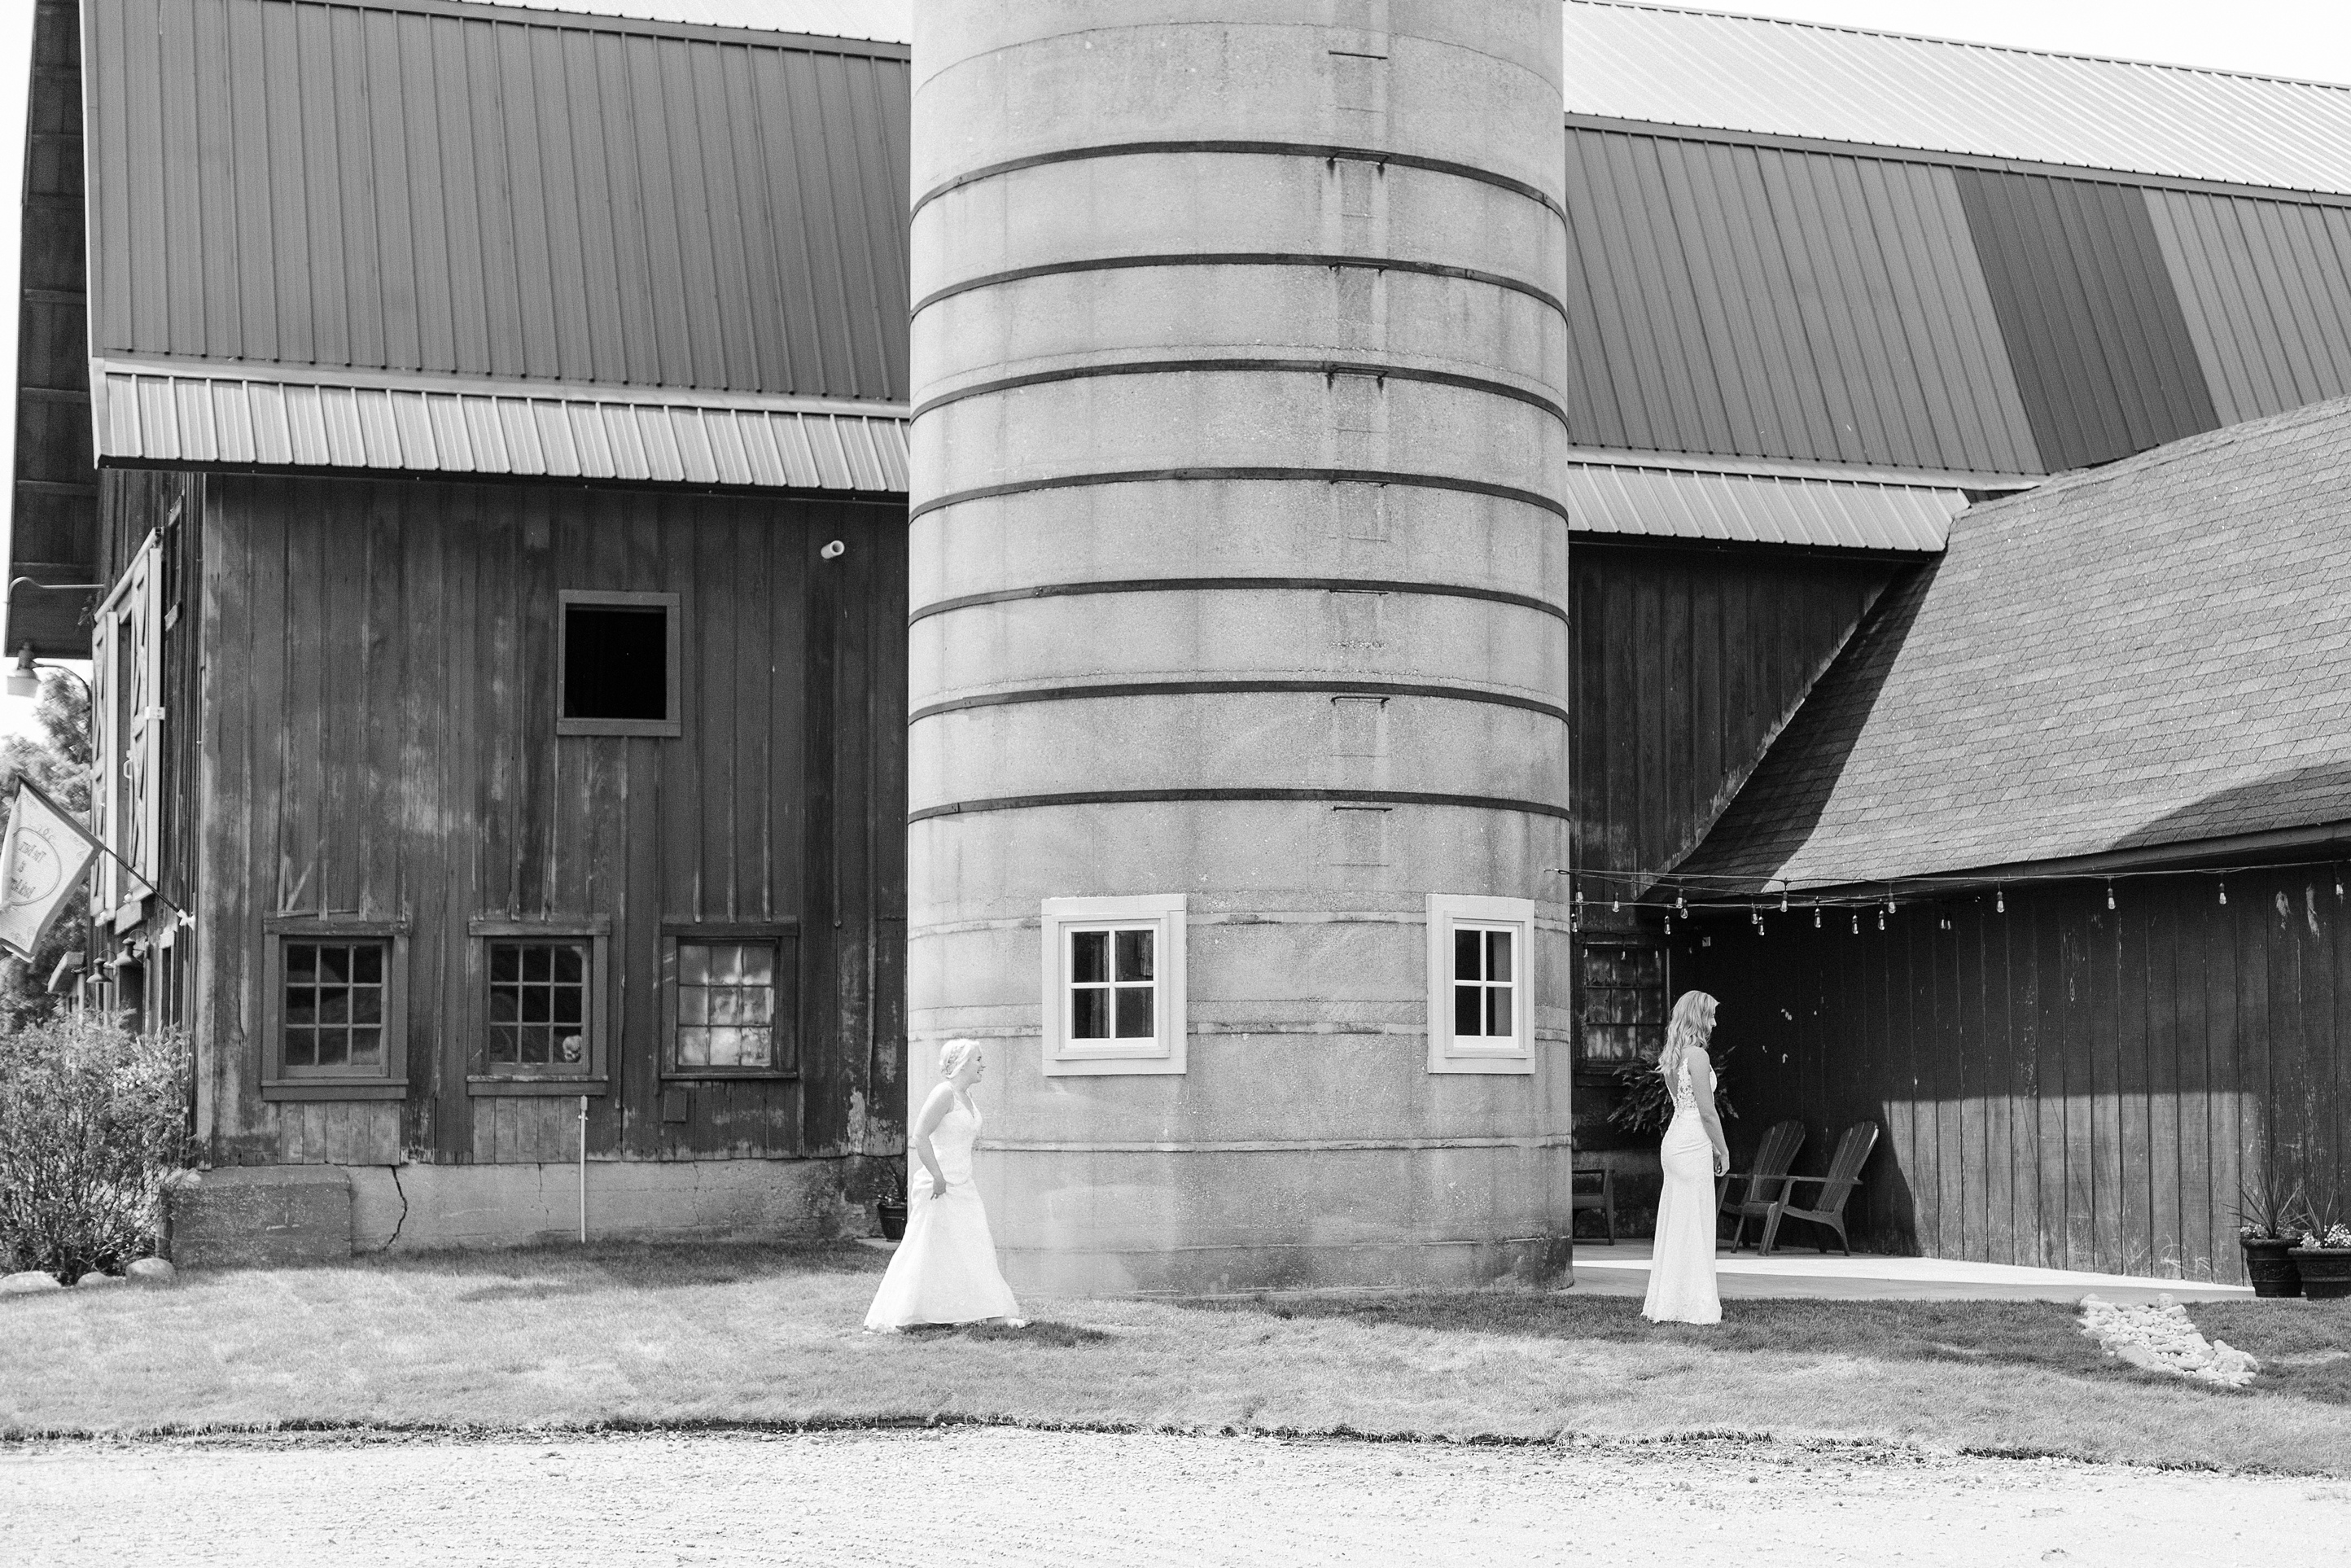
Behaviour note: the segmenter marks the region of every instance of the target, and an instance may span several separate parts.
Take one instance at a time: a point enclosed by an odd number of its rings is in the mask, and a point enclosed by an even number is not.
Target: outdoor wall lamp
[[[91,698],[89,684],[77,673],[61,665],[37,664],[29,640],[21,646],[15,663],[9,669],[5,680],[5,688],[9,696],[34,697],[38,695],[41,685],[40,670],[50,670],[68,676],[83,686],[86,699]]]

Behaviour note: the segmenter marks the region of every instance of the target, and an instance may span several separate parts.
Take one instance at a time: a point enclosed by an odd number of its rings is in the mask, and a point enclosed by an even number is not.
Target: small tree
[[[191,1061],[176,1032],[141,1037],[93,1014],[70,1014],[25,1023],[0,1035],[0,1260],[9,1270],[40,1269],[69,1281],[91,1270],[112,1271],[156,1249],[162,1239],[163,1190],[174,1172],[192,1163],[184,1115]]]

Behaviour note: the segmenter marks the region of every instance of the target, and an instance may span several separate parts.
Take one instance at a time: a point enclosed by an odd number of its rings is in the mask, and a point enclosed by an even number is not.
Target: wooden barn
[[[1744,1054],[1738,1091],[1747,1140],[1782,1117],[1804,1122],[1818,1169],[1845,1124],[1875,1118],[1886,1134],[1863,1191],[1863,1232],[1878,1249],[2022,1264],[2232,1281],[2241,1276],[2233,1228],[2241,1186],[2264,1181],[2339,1202],[2351,1187],[2351,617],[2337,574],[2351,551],[2351,399],[2338,399],[2172,444],[1963,514],[1943,557],[1892,591],[1671,885],[1706,908],[1682,972],[1724,1001],[1723,1027]]]
[[[88,597],[23,591],[11,648],[96,660],[97,824],[133,868],[99,873],[92,1002],[190,1030],[199,1052],[198,1134],[214,1166],[180,1217],[183,1254],[246,1248],[272,1204],[297,1217],[287,1244],[333,1246],[338,1203],[358,1244],[515,1239],[572,1228],[583,1136],[593,1222],[605,1231],[824,1228],[867,1199],[902,1143],[906,51],[901,45],[423,1],[42,0],[27,212],[15,571],[107,588]]]
[[[181,1244],[226,1256],[265,1233],[333,1250],[339,1203],[360,1246],[514,1239],[572,1228],[582,1138],[598,1232],[855,1228],[904,1153],[910,47],[837,37],[859,8],[818,0],[38,0],[26,199],[12,578],[6,649],[97,661],[100,828],[137,870],[100,873],[88,999],[193,1036],[207,1171]],[[2263,826],[2250,800],[2157,833],[2136,806],[2047,835],[2030,800],[1851,822],[1827,871],[1785,837],[1844,758],[1817,716],[1862,689],[1898,617],[1983,614],[1972,562],[2061,606],[2060,566],[2114,587],[2121,563],[2036,555],[2067,529],[2142,555],[2228,532],[2198,490],[2122,518],[2096,497],[2161,493],[2189,465],[2283,457],[2301,408],[2351,394],[2351,90],[1585,0],[1568,0],[1563,131],[1569,556],[1568,799],[1576,915],[1566,1052],[1581,1158],[1612,1166],[1636,1227],[1655,1179],[1654,1141],[1611,1126],[1616,1071],[1656,1048],[1672,991],[1708,983],[1749,1052],[1735,1150],[1782,1114],[1808,1122],[1816,1169],[1832,1123],[1874,1113],[1888,1129],[1865,1195],[1874,1240],[1955,1255],[2220,1274],[2236,1265],[2217,1237],[2252,1150],[2315,1174],[2341,1157],[2342,1100],[2279,1101],[2343,1064],[2314,992],[2332,883],[2270,858],[2220,906],[2204,872],[2246,834],[2309,833],[2330,817]],[[1889,928],[1799,951],[1772,880],[1844,908],[1897,883]],[[2190,972],[2205,983],[2126,1025],[2124,966]],[[2270,1052],[2188,1059],[2189,1012]],[[2116,885],[2045,881],[2087,856],[2145,855]],[[2284,561],[2214,557],[2231,593],[2264,591]],[[2209,762],[2244,744],[2227,717],[2179,737]],[[1944,677],[1913,652],[1888,667],[1929,698]],[[2034,725],[2112,724],[2050,699]],[[1908,755],[1864,722],[1852,757]],[[1937,660],[2023,659],[1974,642]],[[1985,894],[1982,870],[2039,866]]]

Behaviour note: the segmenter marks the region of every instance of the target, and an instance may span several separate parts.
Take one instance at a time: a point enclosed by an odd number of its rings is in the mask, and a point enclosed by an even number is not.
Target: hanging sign
[[[28,780],[20,780],[4,836],[0,836],[0,946],[27,960],[49,929],[98,852],[98,843],[66,810]]]

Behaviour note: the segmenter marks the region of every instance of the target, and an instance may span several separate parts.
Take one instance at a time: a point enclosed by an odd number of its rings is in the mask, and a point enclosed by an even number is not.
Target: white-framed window
[[[1176,1073],[1186,1071],[1185,897],[1181,894],[1122,897],[1049,899],[1043,902],[1041,925],[1044,1071],[1048,1076]]]
[[[97,883],[92,912],[121,929],[139,923],[160,874],[161,742],[165,713],[161,702],[163,601],[162,551],[159,538],[151,532],[95,614],[92,689],[92,828],[114,853],[99,857],[94,870]]]
[[[1478,895],[1433,894],[1428,896],[1428,1068],[1433,1072],[1531,1073],[1533,1070],[1534,901]]]

